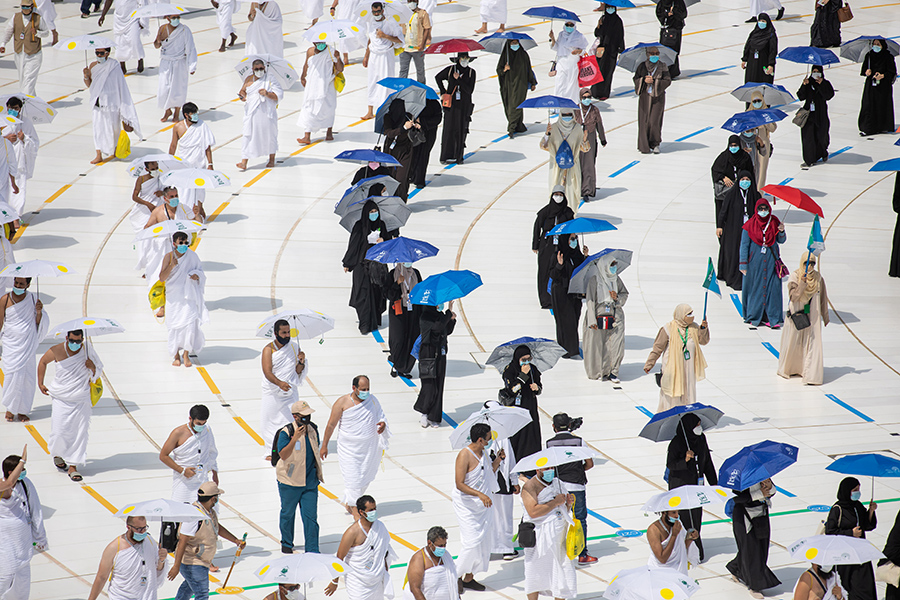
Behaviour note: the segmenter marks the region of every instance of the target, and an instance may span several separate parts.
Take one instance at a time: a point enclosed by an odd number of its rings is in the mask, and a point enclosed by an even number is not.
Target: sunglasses
[[[137,533],[143,533],[147,531],[148,530],[148,526],[140,527],[128,526],[128,527]]]

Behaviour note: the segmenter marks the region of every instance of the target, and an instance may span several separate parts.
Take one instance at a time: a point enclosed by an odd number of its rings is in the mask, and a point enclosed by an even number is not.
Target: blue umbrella
[[[378,85],[380,85],[396,91],[401,91],[411,87],[419,88],[425,91],[426,98],[438,100],[440,98],[433,89],[426,85],[415,80],[407,78],[389,77],[378,81]]]
[[[556,341],[544,338],[522,337],[497,346],[492,352],[485,364],[495,367],[502,374],[505,367],[512,359],[516,348],[520,345],[525,345],[529,347],[532,363],[541,372],[551,369],[566,352]]]
[[[561,223],[550,230],[544,237],[549,237],[554,235],[592,233],[616,230],[618,229],[606,220],[593,218],[581,217],[580,217]]]
[[[840,62],[838,56],[832,51],[827,49],[808,46],[797,46],[783,49],[776,57],[791,62],[810,65],[822,65],[835,64]]]
[[[336,161],[350,162],[364,164],[370,162],[377,162],[385,166],[400,166],[401,163],[394,157],[386,153],[371,149],[357,149],[355,150],[349,150],[342,152],[335,157]]]
[[[577,22],[581,22],[578,16],[573,12],[554,6],[547,6],[545,7],[534,7],[527,10],[523,13],[526,16],[531,16],[554,20],[559,20]]]
[[[869,169],[870,172],[887,171],[900,171],[900,158],[891,159],[882,161],[877,163]],[[900,145],[900,139],[894,144],[896,145]]]
[[[385,185],[386,191],[386,195],[392,195],[399,186],[399,182],[390,176],[384,175],[377,175],[377,176],[366,178],[361,180],[347,189],[340,200],[335,204],[334,213],[343,216],[346,208],[355,203],[365,200],[371,196],[369,190],[376,184],[381,184]]]
[[[574,109],[579,107],[572,99],[550,95],[546,95],[526,99],[516,108],[535,108],[556,109],[569,108]]]
[[[399,99],[404,101],[405,111],[414,118],[418,117],[424,108],[427,99],[438,100],[437,93],[429,87],[414,80],[403,78],[386,78],[379,81],[378,84],[397,91],[388,96],[381,106],[376,111],[374,126],[375,133],[383,134],[383,120],[393,100]]]
[[[523,50],[530,50],[538,45],[529,35],[522,33],[510,31],[503,31],[482,38],[479,42],[486,51],[498,54],[502,52],[508,40],[518,40]]]
[[[757,91],[763,94],[763,100],[769,106],[776,106],[788,104],[796,100],[787,89],[782,86],[765,83],[747,83],[737,88],[731,92],[731,95],[741,101],[750,102],[752,94]]]
[[[787,114],[780,110],[776,109],[761,109],[759,110],[751,110],[735,114],[726,121],[720,128],[736,133],[740,133],[769,123],[773,123],[787,118]]]
[[[635,4],[629,0],[597,0],[604,2],[608,6],[612,6],[620,8],[634,8]]]
[[[889,40],[881,36],[861,36],[840,45],[840,56],[856,62],[862,62],[872,46],[872,41],[878,39],[885,43],[890,53],[894,56],[900,55],[900,44],[893,40]]]
[[[438,248],[426,242],[401,236],[375,245],[366,252],[366,259],[382,263],[410,263],[425,258],[435,256],[439,252]]]
[[[677,407],[655,414],[640,432],[639,436],[655,442],[671,440],[675,437],[678,424],[684,414],[693,413],[698,417],[704,430],[714,427],[725,413],[714,407],[699,403],[695,403]]]
[[[416,285],[409,293],[410,301],[414,304],[436,306],[465,296],[482,285],[481,276],[469,270],[450,270],[429,277]]]
[[[899,140],[895,141],[894,145],[900,146],[900,139],[897,139]]]
[[[639,64],[646,62],[647,58],[646,50],[649,48],[656,48],[659,52],[661,61],[670,66],[674,64],[677,54],[674,50],[663,45],[657,42],[640,43],[623,51],[618,57],[617,66],[625,69],[631,72],[635,72]]]
[[[873,485],[872,498],[874,498],[874,477],[900,477],[900,460],[873,453],[844,456],[832,462],[826,469],[832,471],[850,475],[871,476]]]
[[[720,468],[718,480],[719,485],[740,491],[744,490],[773,476],[796,462],[799,451],[797,447],[767,440],[744,448],[736,454],[724,461]]]
[[[589,267],[605,256],[611,255],[615,258],[617,265],[617,274],[620,274],[630,265],[633,254],[631,250],[607,248],[586,258],[573,272],[571,276],[568,291],[571,294],[582,294],[586,293],[587,282],[594,273]]]

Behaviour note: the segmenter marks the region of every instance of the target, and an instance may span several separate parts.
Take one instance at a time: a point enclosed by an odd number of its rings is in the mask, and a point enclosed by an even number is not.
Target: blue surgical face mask
[[[6,110],[8,114],[13,117],[18,117],[19,115],[19,111],[15,109],[10,108]]]
[[[197,433],[201,433],[206,429],[206,425],[204,424],[202,425],[192,425],[193,430]]]
[[[409,262],[405,262],[401,264],[403,265],[403,267],[407,268],[411,268],[413,263]]]
[[[21,473],[16,480],[21,481],[25,479],[27,470],[25,469],[23,469]]]
[[[751,181],[747,179],[744,179],[740,180],[739,185],[741,189],[745,190],[749,189],[751,185]]]
[[[489,439],[486,444],[485,446],[485,450],[489,449],[492,445],[493,443],[493,439]]]
[[[436,557],[440,558],[444,555],[446,551],[446,547],[441,547],[435,546],[433,553]]]
[[[179,205],[179,199],[176,195],[176,197],[170,198],[168,201],[170,207],[175,208]]]
[[[770,212],[769,210],[760,210],[759,212],[758,210],[758,214],[761,218],[765,218],[769,216]]]
[[[659,60],[659,56],[657,55],[653,55],[649,56],[649,61],[654,64],[658,62]]]
[[[316,43],[315,46],[317,50],[321,52],[325,50],[327,46],[327,44],[325,43]]]
[[[80,350],[82,346],[82,342],[75,342],[69,341],[68,340],[67,345],[70,351],[76,352]]]
[[[616,8],[614,7],[607,7],[606,9],[606,13],[611,15],[616,13]]]
[[[578,247],[578,241],[576,240],[570,240],[569,244],[570,248],[575,249],[579,248]]]
[[[547,483],[551,483],[555,477],[555,470],[550,469],[545,471],[541,474],[541,478]]]
[[[575,28],[574,26],[564,26],[564,28],[565,32],[570,33],[574,32]]]
[[[510,49],[514,51],[518,51],[520,49],[520,45],[518,44],[510,44]]]
[[[12,288],[13,293],[20,296],[25,294],[25,289],[16,288]]]
[[[368,213],[368,217],[370,221],[377,221],[379,217],[379,213],[380,212],[377,211]]]
[[[365,517],[368,522],[373,523],[377,520],[377,509],[374,509],[370,511],[365,512]]]
[[[531,364],[531,360],[530,360],[524,359],[526,360],[520,360],[520,366],[524,366],[529,365]]]
[[[680,520],[679,516],[674,517],[668,516],[666,517],[668,522],[673,525]]]
[[[872,50],[877,53],[881,51],[881,46],[875,45],[873,45]]]
[[[178,27],[180,24],[180,20],[179,16],[174,18],[170,19],[170,24],[174,27]]]
[[[133,539],[137,542],[141,542],[147,537],[148,533],[146,532],[140,533],[136,532],[132,532]]]
[[[766,21],[762,20],[760,21],[758,21],[757,25],[760,30],[765,29],[767,25]]]
[[[748,138],[752,137],[756,134],[755,133],[753,130],[750,130],[742,132],[742,135]]]
[[[197,113],[192,113],[188,118],[189,122],[195,123],[199,121],[199,118]]]
[[[729,146],[729,151],[733,154],[737,153],[739,150],[740,149],[739,146]]]
[[[175,246],[176,250],[179,254],[184,254],[187,250],[189,246],[186,244],[179,244]]]
[[[610,273],[612,274],[616,274],[618,269],[617,265],[610,265],[609,270]]]
[[[752,103],[753,107],[757,108],[761,108],[762,104],[762,101],[760,100],[754,100]]]
[[[568,123],[572,121],[573,121],[574,117],[573,115],[563,115],[560,117],[562,121]]]
[[[581,103],[585,106],[590,106],[591,104],[591,97],[581,98]]]
[[[360,400],[366,400],[369,396],[371,391],[367,390],[361,390],[357,391],[357,396],[358,396]]]
[[[859,501],[861,497],[861,492],[859,491],[853,491],[855,492],[851,492],[851,500],[854,501]]]

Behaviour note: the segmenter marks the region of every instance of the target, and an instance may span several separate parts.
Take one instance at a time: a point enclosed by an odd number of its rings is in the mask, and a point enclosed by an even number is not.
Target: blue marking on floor
[[[443,412],[442,413],[444,422],[445,421],[451,425],[454,429],[458,427],[458,425],[450,416]]]
[[[636,406],[634,407],[645,415],[652,418],[655,414],[653,413],[644,407],[642,406]]]
[[[580,209],[585,203],[584,199],[582,198],[580,201],[578,208]]]
[[[730,297],[737,311],[743,320],[743,313],[741,301],[737,294],[731,292]]]
[[[708,74],[717,72],[725,70],[733,67],[737,65],[729,65],[715,69],[704,71],[697,73],[689,75],[685,78],[690,78]]]
[[[621,529],[620,525],[616,523],[594,511],[590,509],[587,509],[587,513],[608,525],[612,527],[617,529]]]
[[[416,188],[414,189],[408,193],[408,199],[412,198],[423,189]],[[433,182],[430,180],[426,182],[426,186],[431,184]]]
[[[408,387],[416,387],[414,382],[413,382],[409,379],[401,375],[400,378]],[[392,368],[392,370],[394,366],[389,357],[387,361]]]
[[[631,163],[609,175],[609,178],[613,178],[617,176],[638,164],[639,164],[640,160],[636,160],[631,162]]]
[[[714,128],[711,126],[709,126],[675,140],[675,142],[681,142],[695,136],[710,130]]]
[[[829,158],[832,158],[852,148],[852,146],[846,146],[834,152],[829,153]]]
[[[867,422],[874,422],[874,420],[860,411],[854,408],[848,404],[842,401],[837,397],[833,394],[825,394],[828,398],[837,404],[856,415],[862,419]]]
[[[785,179],[778,184],[776,185],[788,185],[786,184],[790,182],[794,179],[791,177],[789,177]]]
[[[762,342],[762,344],[775,358],[779,358],[780,354],[778,350],[772,346],[769,342]]]
[[[467,153],[463,156],[463,160],[469,159],[469,158],[475,154],[475,151]],[[445,170],[451,169],[459,164],[460,163],[453,163],[449,164],[444,167]]]
[[[384,343],[384,339],[380,332],[377,330],[375,330],[371,332],[376,341],[380,343]]]
[[[775,488],[778,492],[788,497],[794,498],[796,495],[776,485]]]
[[[623,91],[613,95],[613,97],[618,97],[630,94],[633,94],[634,92],[631,88],[627,90]]]
[[[496,143],[503,140],[508,138],[508,134],[506,134],[502,136],[491,141],[491,143]]]

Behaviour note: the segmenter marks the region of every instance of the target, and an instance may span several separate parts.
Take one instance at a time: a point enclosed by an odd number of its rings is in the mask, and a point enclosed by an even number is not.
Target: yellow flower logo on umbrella
[[[811,560],[815,558],[818,554],[818,549],[814,548],[810,548],[805,552],[805,556],[807,560]]]
[[[336,562],[334,562],[333,564],[332,562],[332,568],[337,572],[341,574],[344,570],[343,566]]]
[[[95,324],[97,322],[94,320],[89,320],[91,319],[83,321],[83,324],[87,326]]]
[[[676,507],[680,505],[682,501],[681,497],[677,496],[673,496],[673,497],[669,499],[668,503],[672,508]]]
[[[57,267],[56,267],[59,271],[63,273],[67,273],[68,271],[67,267],[66,267],[63,265],[57,265]]]
[[[540,457],[536,462],[536,466],[541,468],[543,467],[549,462],[547,457]]]
[[[74,42],[68,42],[70,43],[66,45],[69,50],[73,50],[76,46],[77,44]],[[133,17],[133,14],[132,15]]]
[[[205,185],[205,179],[201,178],[196,178],[194,181],[195,184],[199,186],[201,186]]]
[[[667,588],[662,588],[659,593],[660,593],[660,597],[664,599],[665,600],[671,600],[673,599],[675,594],[674,593],[671,589]]]

